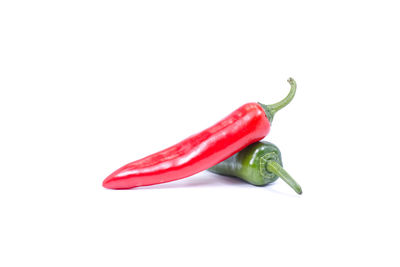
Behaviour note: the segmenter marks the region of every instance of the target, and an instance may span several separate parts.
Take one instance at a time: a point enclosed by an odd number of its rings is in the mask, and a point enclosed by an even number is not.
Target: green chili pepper
[[[277,146],[269,142],[263,141],[253,143],[224,161],[208,169],[210,171],[219,174],[237,177],[253,185],[262,186],[266,185],[275,181],[280,177],[298,194],[302,194],[302,189],[292,177],[283,169],[282,164],[281,153]]]

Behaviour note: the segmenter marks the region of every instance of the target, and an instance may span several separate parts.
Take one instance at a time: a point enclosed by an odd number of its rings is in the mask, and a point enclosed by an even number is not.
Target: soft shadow
[[[275,182],[264,186],[255,186],[248,183],[236,177],[221,175],[205,171],[189,177],[175,181],[162,184],[148,186],[136,187],[129,190],[166,190],[171,189],[198,188],[205,188],[210,186],[215,187],[237,186],[248,187],[258,187],[259,189],[263,188],[267,190],[272,193],[287,197],[296,198],[302,197],[294,192],[285,192],[274,189]]]
[[[293,191],[292,193],[284,192],[275,190],[275,189],[272,188],[274,187],[269,187],[269,185],[266,185],[270,188],[268,188],[270,192],[280,195],[287,197],[298,198],[299,198],[302,196]]]
[[[220,175],[209,172],[202,172],[193,176],[178,180],[166,183],[155,185],[132,188],[131,190],[143,190],[152,189],[150,190],[185,188],[200,187],[217,186],[221,186],[242,185],[247,183],[235,177]]]

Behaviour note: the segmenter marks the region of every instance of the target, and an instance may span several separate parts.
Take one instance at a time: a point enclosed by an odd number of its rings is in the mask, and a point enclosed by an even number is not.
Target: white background
[[[0,266],[363,266],[399,266],[400,233],[399,228],[399,83],[400,73],[399,8],[394,1],[78,1],[1,1],[0,8],[0,213]],[[158,151],[210,126],[244,103],[256,101],[271,104],[285,96],[290,88],[286,81],[290,75],[298,82],[297,95],[290,105],[276,114],[268,140],[280,146],[285,167],[302,186],[304,194],[298,197],[282,180],[266,187],[257,187],[205,172],[180,181],[162,185],[122,191],[105,190],[101,185],[103,179],[121,165]]]

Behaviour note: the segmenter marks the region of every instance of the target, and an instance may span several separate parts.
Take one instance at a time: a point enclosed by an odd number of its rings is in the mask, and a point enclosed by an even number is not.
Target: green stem
[[[297,183],[283,168],[280,164],[275,161],[270,160],[267,164],[267,170],[272,173],[273,173],[278,176],[286,182],[296,193],[301,194],[302,194],[302,190],[300,186]]]
[[[268,105],[266,105],[259,103],[263,108],[270,122],[272,122],[273,118],[277,111],[278,111],[286,106],[291,102],[295,95],[297,86],[295,80],[292,78],[290,78],[287,80],[291,87],[289,92],[287,96],[282,100],[274,104]]]

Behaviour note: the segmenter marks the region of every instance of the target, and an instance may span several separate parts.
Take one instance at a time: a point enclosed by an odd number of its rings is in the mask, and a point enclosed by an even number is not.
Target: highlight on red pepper
[[[296,91],[296,83],[293,78],[289,78],[290,90],[288,94],[283,100],[271,105],[266,105],[259,103],[249,103],[245,104],[234,111],[229,115],[214,125],[166,149],[125,165],[110,174],[103,182],[103,187],[111,189],[128,189],[140,186],[145,186],[169,182],[190,176],[209,168],[228,158],[253,143],[262,139],[269,133],[271,123],[276,112],[289,104],[295,95]]]

